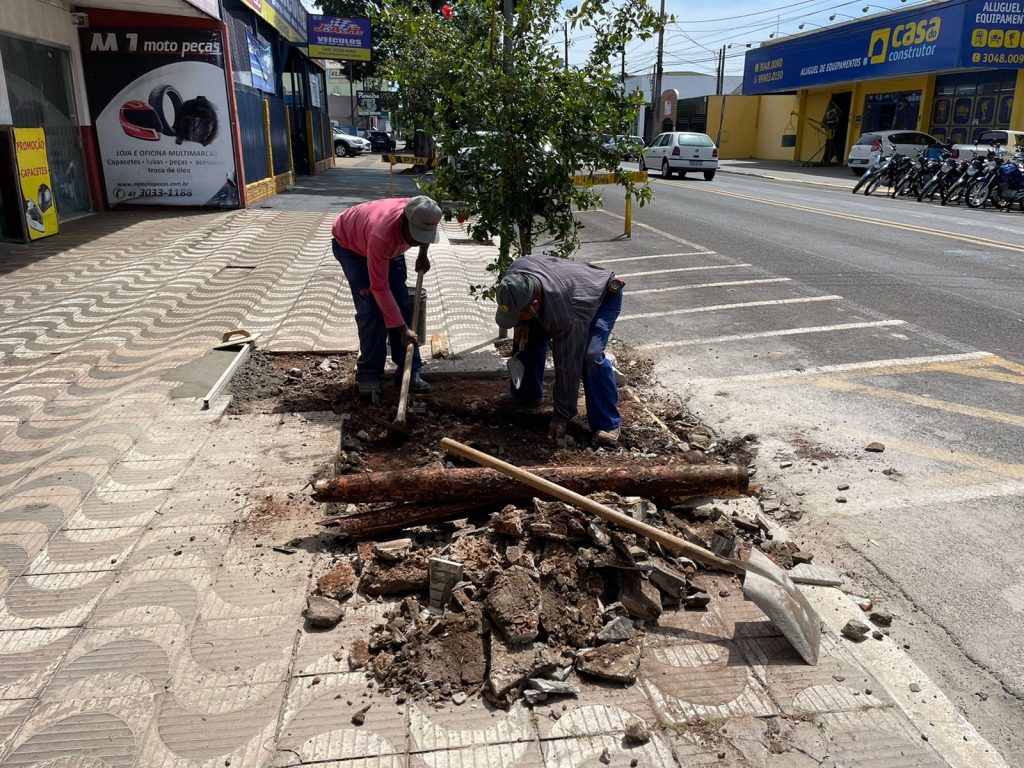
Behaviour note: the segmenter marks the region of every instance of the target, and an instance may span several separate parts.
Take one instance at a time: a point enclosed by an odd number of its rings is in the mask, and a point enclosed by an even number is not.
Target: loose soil
[[[397,535],[412,538],[412,548],[396,561],[376,556],[370,542],[351,543],[324,535],[338,567],[318,585],[320,593],[343,597],[352,573],[359,575],[354,589],[362,599],[387,599],[392,605],[367,639],[367,658],[349,661],[391,694],[439,701],[480,692],[502,707],[524,694],[527,678],[566,679],[579,652],[596,644],[602,628],[642,604],[648,615],[633,615],[636,637],[618,645],[638,644],[646,626],[663,610],[681,610],[681,597],[706,598],[703,575],[694,564],[613,526],[595,528],[592,517],[562,502],[535,501],[520,509],[498,502],[459,520],[407,529]],[[334,470],[340,474],[461,465],[440,451],[439,438],[447,436],[520,466],[553,465],[623,466],[711,463],[749,464],[756,451],[756,437],[725,438],[701,423],[683,407],[655,396],[650,362],[619,343],[612,348],[629,386],[620,389],[621,437],[616,447],[596,447],[582,417],[570,424],[567,439],[556,444],[546,437],[551,415],[550,398],[539,408],[522,408],[502,401],[509,387],[505,380],[455,379],[435,381],[431,392],[412,397],[408,418],[410,433],[405,437],[388,428],[395,415],[398,387],[385,387],[378,403],[360,397],[354,383],[355,355],[253,354],[233,380],[229,415],[314,411],[337,412],[341,436]],[[594,497],[680,537],[710,547],[713,542],[733,554],[757,545],[780,562],[792,563],[789,548],[767,540],[751,522],[738,527],[717,508],[694,510],[686,505],[669,510],[604,493]],[[433,557],[462,563],[462,576],[443,609],[426,610],[430,596],[429,562]],[[684,585],[661,594],[645,574],[654,566],[676,572]],[[512,569],[523,577],[513,582],[522,594],[503,595],[504,610],[487,598],[495,588],[508,589],[509,580],[500,578]],[[367,509],[367,505],[326,505],[325,518]],[[535,636],[537,641],[506,648],[507,640]],[[508,687],[509,664],[522,679]],[[499,678],[489,676],[497,647]],[[261,516],[273,515],[274,504],[261,503]],[[539,690],[529,690],[528,701],[539,700]],[[510,352],[506,341],[498,352]]]

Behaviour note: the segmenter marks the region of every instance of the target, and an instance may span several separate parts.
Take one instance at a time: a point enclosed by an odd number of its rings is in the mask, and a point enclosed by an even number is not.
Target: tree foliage
[[[434,179],[420,183],[426,192],[443,201],[457,201],[456,208],[471,217],[471,234],[480,240],[500,236],[501,248],[497,261],[488,267],[498,275],[505,271],[515,256],[529,253],[542,238],[549,238],[554,250],[568,256],[578,247],[580,225],[572,211],[597,207],[601,198],[591,189],[573,186],[572,175],[588,169],[613,168],[619,182],[641,205],[652,198],[648,185],[637,185],[619,165],[618,153],[604,149],[602,135],[629,134],[640,103],[640,96],[624,94],[614,66],[623,47],[633,39],[647,39],[656,32],[660,19],[644,0],[623,0],[616,6],[593,0],[571,10],[565,18],[557,0],[524,0],[517,5],[506,37],[500,3],[493,0],[451,0],[447,13],[425,13],[404,2],[383,1],[379,19],[389,30],[396,54],[383,63],[387,77],[398,83],[406,125],[418,125],[435,137],[441,157]],[[560,39],[566,17],[575,37],[593,38],[591,52],[583,66],[567,68],[553,42]]]

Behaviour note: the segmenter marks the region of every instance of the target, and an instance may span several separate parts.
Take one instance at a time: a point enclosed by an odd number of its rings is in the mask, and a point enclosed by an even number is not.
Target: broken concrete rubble
[[[519,566],[514,566],[499,576],[486,598],[485,605],[488,615],[509,643],[521,643],[534,641],[539,632],[540,616],[538,610],[540,603],[540,588],[537,582],[539,577]]]
[[[618,617],[606,624],[597,635],[598,642],[603,643],[617,643],[632,640],[635,635],[635,629],[631,620],[624,617]]]
[[[627,643],[614,643],[581,651],[576,657],[576,667],[579,672],[615,682],[630,683],[634,682],[638,673],[640,660],[640,652],[634,645]]]
[[[568,504],[535,500],[526,509],[508,505],[487,520],[482,516],[460,519],[441,528],[410,528],[407,539],[381,543],[360,540],[349,570],[340,561],[333,571],[340,588],[359,572],[358,592],[371,596],[407,596],[386,611],[366,642],[348,647],[349,667],[362,670],[393,696],[458,703],[481,693],[497,706],[506,708],[519,698],[531,704],[578,691],[576,673],[628,685],[636,679],[640,657],[638,642],[645,622],[656,623],[665,610],[707,608],[712,595],[694,584],[701,582],[700,569],[691,559],[675,556],[641,536],[592,519]],[[743,510],[756,524],[739,527],[733,521],[734,508],[714,522],[697,519],[678,509],[670,514],[635,499],[631,504],[610,493],[603,500],[620,508],[631,507],[653,524],[705,545],[714,528],[727,535],[732,553],[757,545],[782,561],[792,556],[795,546],[765,539],[763,525]],[[320,587],[331,587],[321,576]]]
[[[307,606],[304,612],[304,616],[311,626],[319,628],[331,628],[338,624],[345,612],[344,607],[336,600],[320,595],[310,595],[307,600]]]
[[[321,595],[341,602],[353,594],[356,576],[352,565],[346,560],[341,560],[334,567],[317,580],[317,588]]]

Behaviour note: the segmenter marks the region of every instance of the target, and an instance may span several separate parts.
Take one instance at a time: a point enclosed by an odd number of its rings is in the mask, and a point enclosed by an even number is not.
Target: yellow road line
[[[950,402],[924,396],[836,379],[822,379],[817,382],[822,388],[865,395],[871,397],[967,416],[993,422],[1024,428],[1024,416]]]
[[[709,188],[702,186],[701,191],[707,193],[760,203],[839,219],[906,231],[974,244],[1007,250],[1024,254],[1024,246],[972,235],[957,233],[909,224],[883,220],[872,217],[844,213],[808,206],[769,200],[759,197]],[[665,181],[664,183],[680,187],[688,186],[677,182]]]

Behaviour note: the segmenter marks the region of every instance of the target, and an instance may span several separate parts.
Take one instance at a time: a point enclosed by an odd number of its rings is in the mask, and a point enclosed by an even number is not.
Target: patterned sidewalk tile
[[[379,765],[392,764],[401,756],[403,766],[408,747],[406,716],[402,707],[397,707],[391,699],[369,695],[364,675],[357,673],[342,673],[315,677],[299,677],[292,681],[284,711],[278,742],[278,755],[274,765],[291,765],[305,763],[389,757],[393,759]],[[369,704],[364,723],[360,727],[351,722],[353,715]]]
[[[130,768],[134,763],[138,741],[152,719],[156,706],[154,696],[123,696],[114,698],[60,700],[41,702],[31,711],[14,738],[8,741],[0,760],[4,766],[23,768],[48,763],[60,765],[104,765],[113,768]]]
[[[80,630],[76,628],[56,629],[31,629],[0,632],[0,700],[27,699],[36,697],[52,676],[73,644]]]
[[[66,628],[82,626],[114,578],[110,572],[94,572],[20,577],[12,581],[0,603],[0,630],[9,630],[39,628]]]
[[[151,491],[109,492],[95,491],[80,504],[68,518],[64,526],[65,530],[100,530],[108,528],[135,527],[142,526],[153,521],[171,493],[165,490]]]

